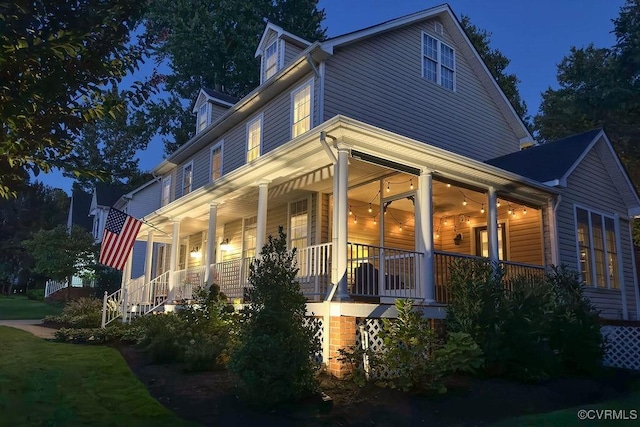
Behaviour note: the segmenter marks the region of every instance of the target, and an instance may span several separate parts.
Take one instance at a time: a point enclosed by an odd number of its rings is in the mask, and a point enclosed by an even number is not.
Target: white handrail
[[[46,283],[44,297],[46,298],[53,294],[61,289],[68,287],[68,281],[60,281],[48,280]]]
[[[118,289],[118,290],[109,295],[106,291],[103,300],[102,327],[103,329],[108,324],[119,317],[123,315],[122,289]]]

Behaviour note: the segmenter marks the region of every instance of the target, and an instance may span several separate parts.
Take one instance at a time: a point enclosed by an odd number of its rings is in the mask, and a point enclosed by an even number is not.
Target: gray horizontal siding
[[[386,129],[481,161],[519,150],[519,140],[464,57],[451,37],[431,34],[456,49],[456,92],[452,92],[422,78],[422,31],[429,32],[433,28],[431,22],[424,22],[369,38],[364,41],[336,49],[333,56],[326,61],[325,105],[325,119],[342,114]]]
[[[303,50],[303,49],[288,42],[285,42],[284,61],[283,67],[285,67],[295,59]]]
[[[161,198],[160,190],[161,186],[160,182],[155,182],[142,190],[137,192],[132,200],[128,203],[128,210],[131,215],[140,218],[152,212],[160,207],[160,196]]]
[[[574,211],[574,203],[611,216],[618,215],[626,216],[627,209],[610,177],[606,167],[601,158],[598,150],[592,149],[585,157],[581,163],[567,179],[567,188],[562,191],[562,199],[557,211],[558,239],[560,262],[574,270],[578,270],[576,233]],[[627,303],[630,315],[636,313],[634,281],[632,263],[631,241],[629,236],[628,221],[620,219],[620,224],[624,278]],[[603,310],[602,316],[617,318],[622,306],[620,291],[612,290],[588,289],[588,295],[597,308]]]

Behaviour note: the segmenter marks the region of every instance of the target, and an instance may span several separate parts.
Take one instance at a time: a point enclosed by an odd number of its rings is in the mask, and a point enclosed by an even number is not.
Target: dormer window
[[[201,132],[203,130],[207,127],[209,123],[208,105],[207,101],[200,106],[200,107],[198,111],[198,117],[197,132]]]
[[[267,80],[271,77],[276,74],[278,67],[278,40],[276,40],[267,47],[264,54],[263,71],[263,81]]]

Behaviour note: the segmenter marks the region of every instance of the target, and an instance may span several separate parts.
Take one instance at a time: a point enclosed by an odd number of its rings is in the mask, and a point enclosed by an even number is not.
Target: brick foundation
[[[338,361],[339,354],[337,350],[355,345],[356,341],[356,317],[351,317],[342,316],[338,317],[330,317],[330,324],[329,357],[328,372],[332,375],[340,379],[344,378],[350,371],[351,367]]]

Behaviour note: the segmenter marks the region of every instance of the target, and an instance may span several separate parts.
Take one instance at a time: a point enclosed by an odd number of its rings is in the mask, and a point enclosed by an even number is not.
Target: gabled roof
[[[265,44],[267,39],[270,32],[275,32],[277,35],[277,37],[288,41],[301,47],[304,49],[311,45],[311,42],[303,39],[302,38],[284,30],[280,27],[268,21],[260,41],[258,45],[255,53],[255,57],[260,56],[267,46]]]
[[[93,219],[89,215],[90,206],[91,206],[92,195],[83,191],[75,188],[72,192],[70,210],[71,208],[71,225],[77,225],[88,231],[92,231]]]
[[[205,101],[213,103],[227,108],[231,107],[237,103],[238,99],[222,92],[215,90],[203,87],[201,88],[193,108],[192,112],[197,113],[199,106]]]
[[[483,84],[513,130],[518,135],[522,144],[534,139],[493,77],[463,29],[458,19],[448,4],[437,6],[387,21],[373,26],[328,39],[322,43],[322,48],[332,54],[334,48],[352,43],[390,31],[411,25],[427,19],[438,18],[455,41],[460,50],[469,61],[471,67]]]
[[[603,129],[595,129],[583,133],[570,136],[566,138],[486,161],[489,164],[552,186],[567,187],[567,179],[594,147],[605,165],[612,182],[628,208],[630,216],[640,216],[640,199],[634,186],[630,180],[626,171],[615,152],[611,143]]]
[[[126,193],[121,195],[118,199],[112,206],[118,209],[123,209],[129,200],[133,199],[134,195],[144,190],[150,186],[154,184],[159,183],[161,178],[157,177],[130,191]],[[159,192],[159,185],[158,187],[158,194]]]
[[[559,182],[564,178],[577,166],[577,162],[603,129],[595,129],[590,131],[564,138],[550,143],[542,144],[521,151],[485,161],[489,164],[544,183]]]

